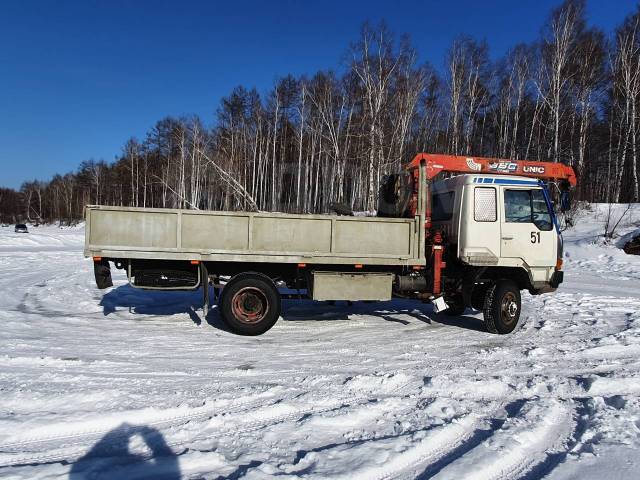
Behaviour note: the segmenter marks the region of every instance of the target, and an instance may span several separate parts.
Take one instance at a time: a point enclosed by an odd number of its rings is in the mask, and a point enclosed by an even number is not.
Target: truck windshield
[[[552,218],[547,206],[542,189],[534,189],[526,190],[518,189],[516,190],[505,190],[504,194],[505,212],[505,218],[506,222],[515,223],[533,223],[541,230],[548,231],[553,228]]]

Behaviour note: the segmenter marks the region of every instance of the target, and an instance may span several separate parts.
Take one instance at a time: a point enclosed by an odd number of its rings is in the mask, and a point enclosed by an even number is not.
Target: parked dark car
[[[28,230],[26,225],[24,224],[16,224],[15,227],[15,232],[18,233],[28,233]]]
[[[636,235],[628,242],[624,245],[623,249],[627,254],[640,255],[640,235]]]

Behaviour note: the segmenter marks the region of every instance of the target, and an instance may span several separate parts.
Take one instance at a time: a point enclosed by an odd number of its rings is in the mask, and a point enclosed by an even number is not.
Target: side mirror
[[[562,181],[559,186],[560,190],[560,199],[559,197],[560,205],[560,211],[563,213],[571,209],[571,201],[570,184],[566,181]]]

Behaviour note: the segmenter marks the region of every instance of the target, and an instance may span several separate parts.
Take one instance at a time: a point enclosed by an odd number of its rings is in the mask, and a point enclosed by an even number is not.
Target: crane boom
[[[514,175],[552,180],[566,180],[573,188],[577,183],[576,175],[572,167],[559,163],[522,160],[512,160],[482,157],[459,156],[439,154],[419,153],[413,159],[406,168],[410,170],[418,169],[423,161],[426,165],[427,180],[431,180],[441,172],[464,173]]]

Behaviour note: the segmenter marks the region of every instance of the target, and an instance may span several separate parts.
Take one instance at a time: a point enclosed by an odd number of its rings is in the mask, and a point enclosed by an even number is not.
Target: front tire
[[[492,333],[503,334],[511,333],[516,327],[520,318],[521,306],[521,298],[520,291],[516,283],[510,280],[499,280],[488,288],[486,292],[483,311],[485,323],[488,331]]]
[[[254,272],[237,274],[226,285],[221,295],[219,302],[221,317],[229,328],[235,333],[252,336],[263,334],[271,328],[279,318],[281,310],[281,300],[280,295],[274,283],[268,276]]]

